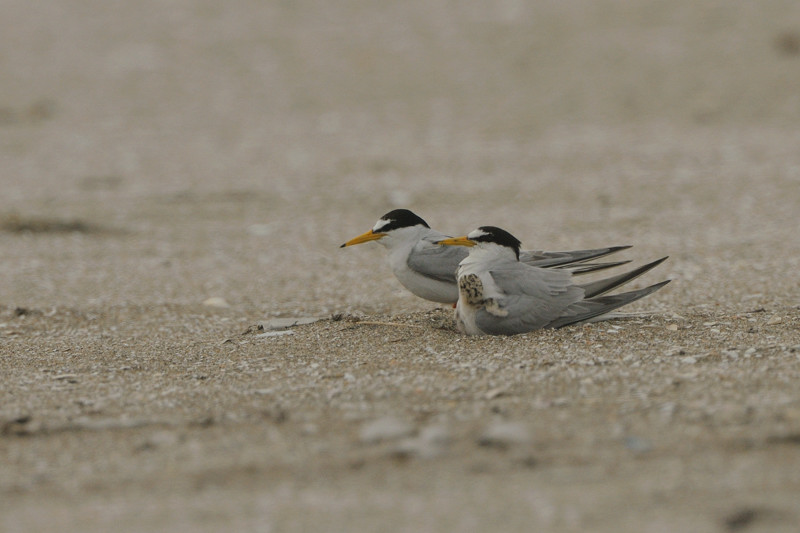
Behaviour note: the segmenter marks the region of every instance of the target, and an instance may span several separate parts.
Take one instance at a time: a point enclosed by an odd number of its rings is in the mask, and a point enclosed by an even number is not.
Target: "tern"
[[[369,231],[342,244],[342,248],[376,240],[387,249],[389,265],[399,282],[412,293],[421,298],[439,303],[454,304],[458,301],[459,293],[456,276],[459,263],[466,258],[469,252],[465,248],[440,246],[435,243],[451,237],[432,229],[421,217],[407,209],[395,209],[382,216]],[[630,262],[587,263],[587,261],[605,256],[626,249],[631,246],[615,246],[606,248],[558,252],[536,251],[520,251],[520,260],[527,265],[580,274],[604,269]]]
[[[602,318],[607,313],[650,294],[667,284],[668,280],[637,290],[606,296],[601,295],[630,281],[662,263],[667,256],[620,275],[583,285],[575,284],[569,270],[540,268],[521,262],[520,241],[505,230],[492,226],[483,226],[462,237],[443,239],[437,244],[464,247],[469,247],[468,256],[460,262],[457,273],[459,296],[455,312],[457,327],[461,332],[471,335],[512,335],[545,328],[556,328]]]

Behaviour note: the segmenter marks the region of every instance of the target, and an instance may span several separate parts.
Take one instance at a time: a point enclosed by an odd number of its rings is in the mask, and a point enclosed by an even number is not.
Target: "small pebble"
[[[203,302],[203,305],[211,307],[222,308],[226,308],[230,307],[230,306],[223,297],[210,297]]]
[[[144,440],[140,446],[142,449],[149,449],[169,447],[176,445],[179,441],[179,436],[175,431],[162,430],[154,433]]]
[[[424,459],[428,459],[441,456],[446,450],[451,441],[451,437],[447,428],[442,425],[432,425],[421,430],[418,437],[414,438],[407,438],[400,441],[393,451],[393,454],[402,457],[415,456]]]
[[[781,323],[782,321],[782,317],[777,315],[776,315],[772,317],[767,321],[768,326],[769,325],[776,325]]]
[[[503,421],[497,421],[489,424],[484,430],[477,443],[482,446],[495,447],[500,447],[504,448],[513,445],[528,444],[532,439],[529,427],[523,423]]]
[[[422,429],[420,432],[419,438],[424,441],[441,445],[445,445],[450,443],[452,439],[449,429],[444,424],[433,424]]]
[[[507,393],[507,387],[498,387],[492,389],[488,391],[483,395],[486,400],[491,400],[500,396],[505,396]]]
[[[415,432],[415,428],[410,424],[393,417],[387,416],[372,421],[364,424],[361,428],[359,434],[359,439],[362,443],[369,444],[377,443],[382,441],[395,440],[410,436]]]
[[[666,328],[667,330],[672,331],[677,331],[678,329],[678,325],[676,324],[669,324]]]
[[[40,429],[40,424],[32,422],[33,418],[29,415],[21,415],[8,420],[0,419],[0,436],[12,435],[19,436],[24,436],[31,435]]]
[[[652,450],[652,443],[647,439],[642,438],[634,436],[627,436],[624,440],[624,444],[627,449],[635,453],[644,453],[648,452]]]

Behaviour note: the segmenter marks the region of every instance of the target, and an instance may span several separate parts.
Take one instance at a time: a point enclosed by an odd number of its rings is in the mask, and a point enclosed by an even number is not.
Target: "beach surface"
[[[800,513],[800,2],[771,0],[750,4],[719,0],[386,2],[129,1],[67,0],[46,5],[7,0],[0,18],[0,466],[0,531],[311,531],[796,532]],[[439,231],[459,236],[482,224],[506,228],[529,249],[559,250],[634,245],[616,256],[637,265],[668,255],[670,260],[630,285],[637,288],[671,278],[667,287],[626,308],[628,318],[509,337],[467,337],[455,332],[451,308],[417,299],[394,279],[382,248],[374,243],[340,250],[339,244],[371,228],[382,213],[409,207]]]

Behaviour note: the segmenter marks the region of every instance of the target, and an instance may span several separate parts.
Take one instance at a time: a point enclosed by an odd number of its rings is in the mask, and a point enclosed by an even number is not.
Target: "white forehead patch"
[[[474,240],[482,236],[488,235],[488,233],[480,229],[475,229],[467,235],[467,239]]]
[[[375,234],[376,233],[380,232],[383,228],[393,222],[392,220],[383,219],[379,219],[376,223],[372,230]]]

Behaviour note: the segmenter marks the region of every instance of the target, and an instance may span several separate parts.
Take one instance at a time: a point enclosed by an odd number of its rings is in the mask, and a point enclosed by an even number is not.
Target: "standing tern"
[[[465,248],[440,246],[435,243],[451,237],[432,229],[421,217],[406,209],[397,209],[384,214],[369,231],[346,242],[340,246],[345,247],[372,241],[376,241],[387,249],[389,266],[401,284],[418,297],[440,303],[455,304],[458,300],[459,292],[456,280],[456,271],[460,262],[467,257],[468,252]],[[558,269],[565,273],[567,269],[576,274],[591,272],[627,263],[628,261],[601,263],[587,263],[586,261],[602,257],[630,247],[625,245],[606,248],[557,252],[533,251],[520,251],[520,258],[523,263],[536,267]]]
[[[650,294],[667,284],[668,280],[641,289],[608,296],[601,295],[632,280],[663,262],[665,257],[623,274],[584,285],[574,284],[570,271],[559,269],[544,269],[521,262],[520,241],[504,230],[491,226],[482,226],[463,237],[443,239],[438,244],[469,247],[468,256],[460,262],[457,273],[459,296],[455,312],[458,330],[467,334],[513,335],[544,328],[557,328],[594,319]]]

